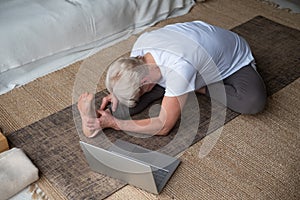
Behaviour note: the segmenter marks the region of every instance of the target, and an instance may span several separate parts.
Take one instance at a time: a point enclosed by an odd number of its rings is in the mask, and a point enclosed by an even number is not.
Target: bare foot
[[[78,107],[82,121],[82,130],[86,137],[93,137],[97,134],[99,130],[92,131],[87,128],[85,122],[84,124],[84,119],[87,118],[97,118],[97,115],[94,103],[94,95],[89,93],[83,93],[79,98],[77,107]]]

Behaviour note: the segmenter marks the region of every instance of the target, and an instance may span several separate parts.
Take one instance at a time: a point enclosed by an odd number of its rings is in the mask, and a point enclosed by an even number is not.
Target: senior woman
[[[78,106],[82,120],[84,134],[88,137],[94,137],[101,129],[108,128],[145,134],[160,135],[167,135],[179,118],[183,107],[187,100],[188,93],[197,92],[207,95],[216,94],[214,97],[229,108],[237,112],[245,114],[254,114],[263,110],[266,100],[266,92],[264,82],[256,70],[253,57],[249,46],[245,40],[235,33],[200,21],[194,21],[169,25],[159,29],[142,34],[134,45],[130,57],[126,58],[121,58],[112,63],[108,70],[106,81],[106,86],[110,94],[103,98],[100,108],[96,110],[93,104],[94,95],[87,93],[81,95],[78,102]],[[150,101],[163,95],[160,113],[157,117],[136,120],[116,118],[112,113],[124,105],[130,109],[138,108],[139,111],[147,106]],[[106,109],[111,102],[111,109]],[[226,98],[221,98],[223,93]]]

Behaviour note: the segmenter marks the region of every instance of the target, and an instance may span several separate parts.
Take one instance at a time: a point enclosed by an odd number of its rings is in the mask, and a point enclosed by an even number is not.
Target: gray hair
[[[107,74],[105,83],[107,88],[109,92],[114,94],[114,95],[119,101],[121,103],[129,107],[133,107],[137,105],[136,104],[140,96],[140,91],[141,81],[144,76],[148,74],[148,69],[141,57],[132,57],[126,58],[122,57],[113,62],[109,67]]]

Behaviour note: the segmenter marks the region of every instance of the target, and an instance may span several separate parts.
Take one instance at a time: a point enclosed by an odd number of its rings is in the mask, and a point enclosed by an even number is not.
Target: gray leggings
[[[215,99],[219,101],[225,105],[232,110],[239,113],[246,114],[254,114],[259,112],[263,110],[265,106],[267,97],[265,85],[261,77],[255,69],[249,65],[247,65],[236,72],[222,81],[207,86],[207,91],[206,95],[210,96]],[[225,88],[226,98],[222,97],[222,92]],[[224,83],[224,89],[222,87]]]
[[[227,106],[229,108],[236,112],[244,114],[254,114],[262,111],[265,105],[267,96],[265,86],[263,81],[261,77],[255,69],[249,65],[242,68],[233,74],[222,81],[212,84],[208,85],[206,88],[206,95],[211,97]],[[136,107],[132,108],[128,108],[120,104],[118,106],[117,110],[113,114],[115,117],[123,119],[127,118],[130,116],[138,113],[145,109],[148,105],[154,101],[163,97],[165,89],[158,85],[156,85],[151,91],[145,94],[141,97],[139,102]],[[224,90],[225,88],[226,98],[221,94],[224,94]]]

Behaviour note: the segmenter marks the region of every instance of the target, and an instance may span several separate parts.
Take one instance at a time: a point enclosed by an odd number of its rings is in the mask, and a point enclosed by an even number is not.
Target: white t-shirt
[[[144,33],[139,37],[135,43],[131,53],[132,57],[145,55],[147,53],[151,53],[162,74],[162,79],[157,83],[166,89],[165,96],[178,96],[198,89],[204,86],[224,79],[243,67],[254,61],[250,48],[247,43],[243,38],[232,32],[206,23],[201,21],[194,21],[192,22],[180,23],[169,25],[154,31]]]

